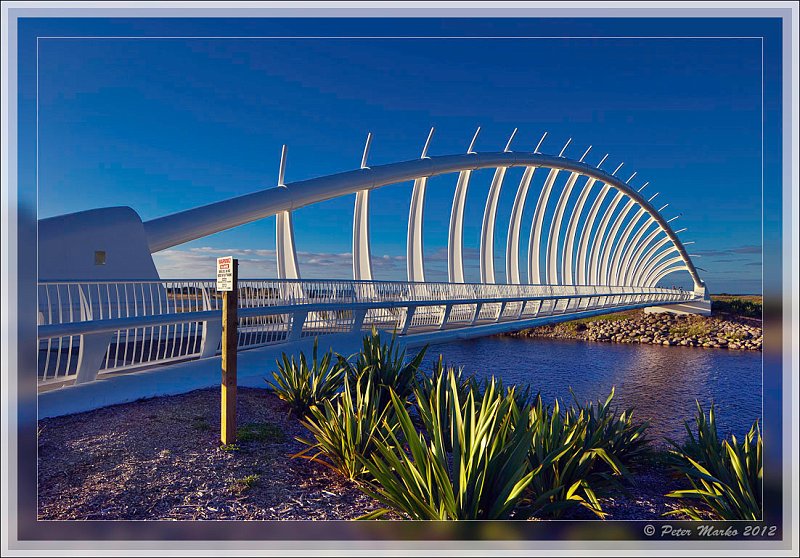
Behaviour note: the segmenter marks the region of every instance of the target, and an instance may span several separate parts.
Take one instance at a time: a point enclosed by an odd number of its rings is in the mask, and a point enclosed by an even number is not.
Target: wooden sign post
[[[223,292],[222,325],[222,338],[221,345],[222,355],[221,366],[222,370],[221,389],[221,435],[220,440],[223,445],[236,443],[236,409],[237,387],[237,354],[238,338],[237,317],[238,295],[238,260],[231,257],[217,258],[217,290]]]

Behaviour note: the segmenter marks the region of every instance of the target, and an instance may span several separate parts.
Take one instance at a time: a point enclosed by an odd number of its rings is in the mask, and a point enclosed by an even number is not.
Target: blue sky
[[[374,134],[369,163],[378,164],[417,158],[431,126],[437,126],[430,155],[464,153],[477,126],[482,128],[475,150],[501,151],[514,127],[519,129],[512,148],[531,152],[545,130],[549,133],[541,151],[557,154],[569,138],[574,138],[566,154],[576,159],[592,144],[588,161],[596,163],[608,152],[607,170],[623,162],[622,178],[638,173],[632,184],[650,183],[645,192],[660,192],[657,207],[669,202],[666,217],[682,214],[675,227],[689,227],[680,237],[696,242],[688,247],[713,292],[761,292],[762,56],[760,39],[447,38],[294,39],[39,39],[39,218],[110,205],[130,205],[144,220],[276,185],[281,144],[288,144],[287,183],[358,167],[367,131]],[[240,256],[242,277],[274,276],[274,217],[170,249],[155,258],[162,277],[211,277],[214,257],[231,252]],[[353,196],[301,209],[293,216],[302,277],[347,277],[351,272],[350,254]],[[405,279],[405,235],[412,184],[404,183],[376,191],[371,198],[372,248],[377,279]],[[491,22],[491,29],[447,23],[385,21],[373,27],[346,21],[335,30],[316,22],[289,22],[280,27],[280,35],[348,34],[351,25],[354,35],[520,35],[569,34],[566,26],[520,28],[519,22]],[[447,229],[456,175],[430,180],[425,215],[426,271],[429,279],[446,279]],[[229,21],[219,26],[183,27],[176,23],[115,25],[101,22],[77,23],[76,35],[157,35],[190,33],[235,35],[276,34],[274,25]],[[474,173],[466,205],[467,280],[476,280],[480,224],[492,171]],[[498,208],[496,266],[503,281],[506,228],[521,170],[508,172]],[[623,20],[583,22],[575,34],[586,36],[634,34]],[[697,22],[644,29],[647,35],[698,34]],[[523,254],[538,189],[545,178],[540,173],[527,203]],[[689,286],[688,274],[674,274],[666,283]]]

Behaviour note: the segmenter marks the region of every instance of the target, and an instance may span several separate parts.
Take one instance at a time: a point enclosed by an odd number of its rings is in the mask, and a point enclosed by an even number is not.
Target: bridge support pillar
[[[507,302],[502,302],[500,307],[496,321],[496,322],[500,322],[501,320],[507,304]]]
[[[705,316],[711,316],[711,300],[701,299],[695,301],[691,301],[664,306],[654,306],[645,308],[644,311],[647,314],[667,312],[677,314],[695,314]]]
[[[471,322],[471,325],[475,325],[478,320],[482,307],[483,303],[477,303],[475,308],[475,312],[473,318]]]
[[[288,338],[289,341],[298,341],[301,337],[303,326],[308,316],[308,312],[295,312],[292,316],[291,321],[291,325]]]
[[[217,319],[215,320],[209,320],[204,323],[201,345],[201,353],[200,357],[203,358],[214,356],[219,346],[222,333],[222,319]]]
[[[96,379],[111,341],[113,334],[107,333],[98,333],[80,336],[80,348],[77,367],[77,375],[75,383],[79,384],[93,381]]]
[[[366,309],[362,310],[358,310],[354,312],[353,317],[354,319],[352,331],[357,333],[361,330],[364,322],[367,311]]]
[[[218,347],[220,347],[222,335],[222,318],[207,320],[203,325],[203,329],[200,352],[200,358],[205,358],[215,356]],[[203,311],[215,310],[216,308],[211,301],[211,294],[208,289],[202,288]]]
[[[417,306],[409,306],[407,309],[404,322],[401,333],[401,335],[405,335],[410,327]]]
[[[445,306],[445,307],[439,327],[440,330],[443,330],[446,326],[450,314],[452,309],[453,304],[449,304]]]
[[[299,275],[293,230],[292,215],[290,211],[281,211],[276,214],[276,257],[278,269],[278,277],[281,279],[299,279]]]

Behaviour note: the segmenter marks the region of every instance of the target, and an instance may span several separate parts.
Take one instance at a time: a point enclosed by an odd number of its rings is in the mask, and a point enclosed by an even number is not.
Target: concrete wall
[[[68,280],[151,280],[159,277],[151,255],[141,219],[135,211],[128,207],[111,207],[91,210],[44,219],[38,221],[38,257],[39,281]]]
[[[706,316],[711,316],[711,301],[704,299],[702,300],[670,305],[666,306],[656,306],[645,308],[644,312],[648,314],[653,313],[659,313],[668,312],[676,314],[694,314]]]

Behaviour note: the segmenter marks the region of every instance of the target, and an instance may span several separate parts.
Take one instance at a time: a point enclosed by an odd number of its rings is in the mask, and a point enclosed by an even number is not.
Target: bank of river
[[[691,315],[677,315],[669,313],[647,314],[640,310],[571,321],[559,324],[542,326],[520,331],[509,335],[519,337],[542,337],[562,339],[575,339],[587,341],[697,347],[737,350],[761,350],[763,333],[760,320],[731,316],[718,316],[706,317]]]

